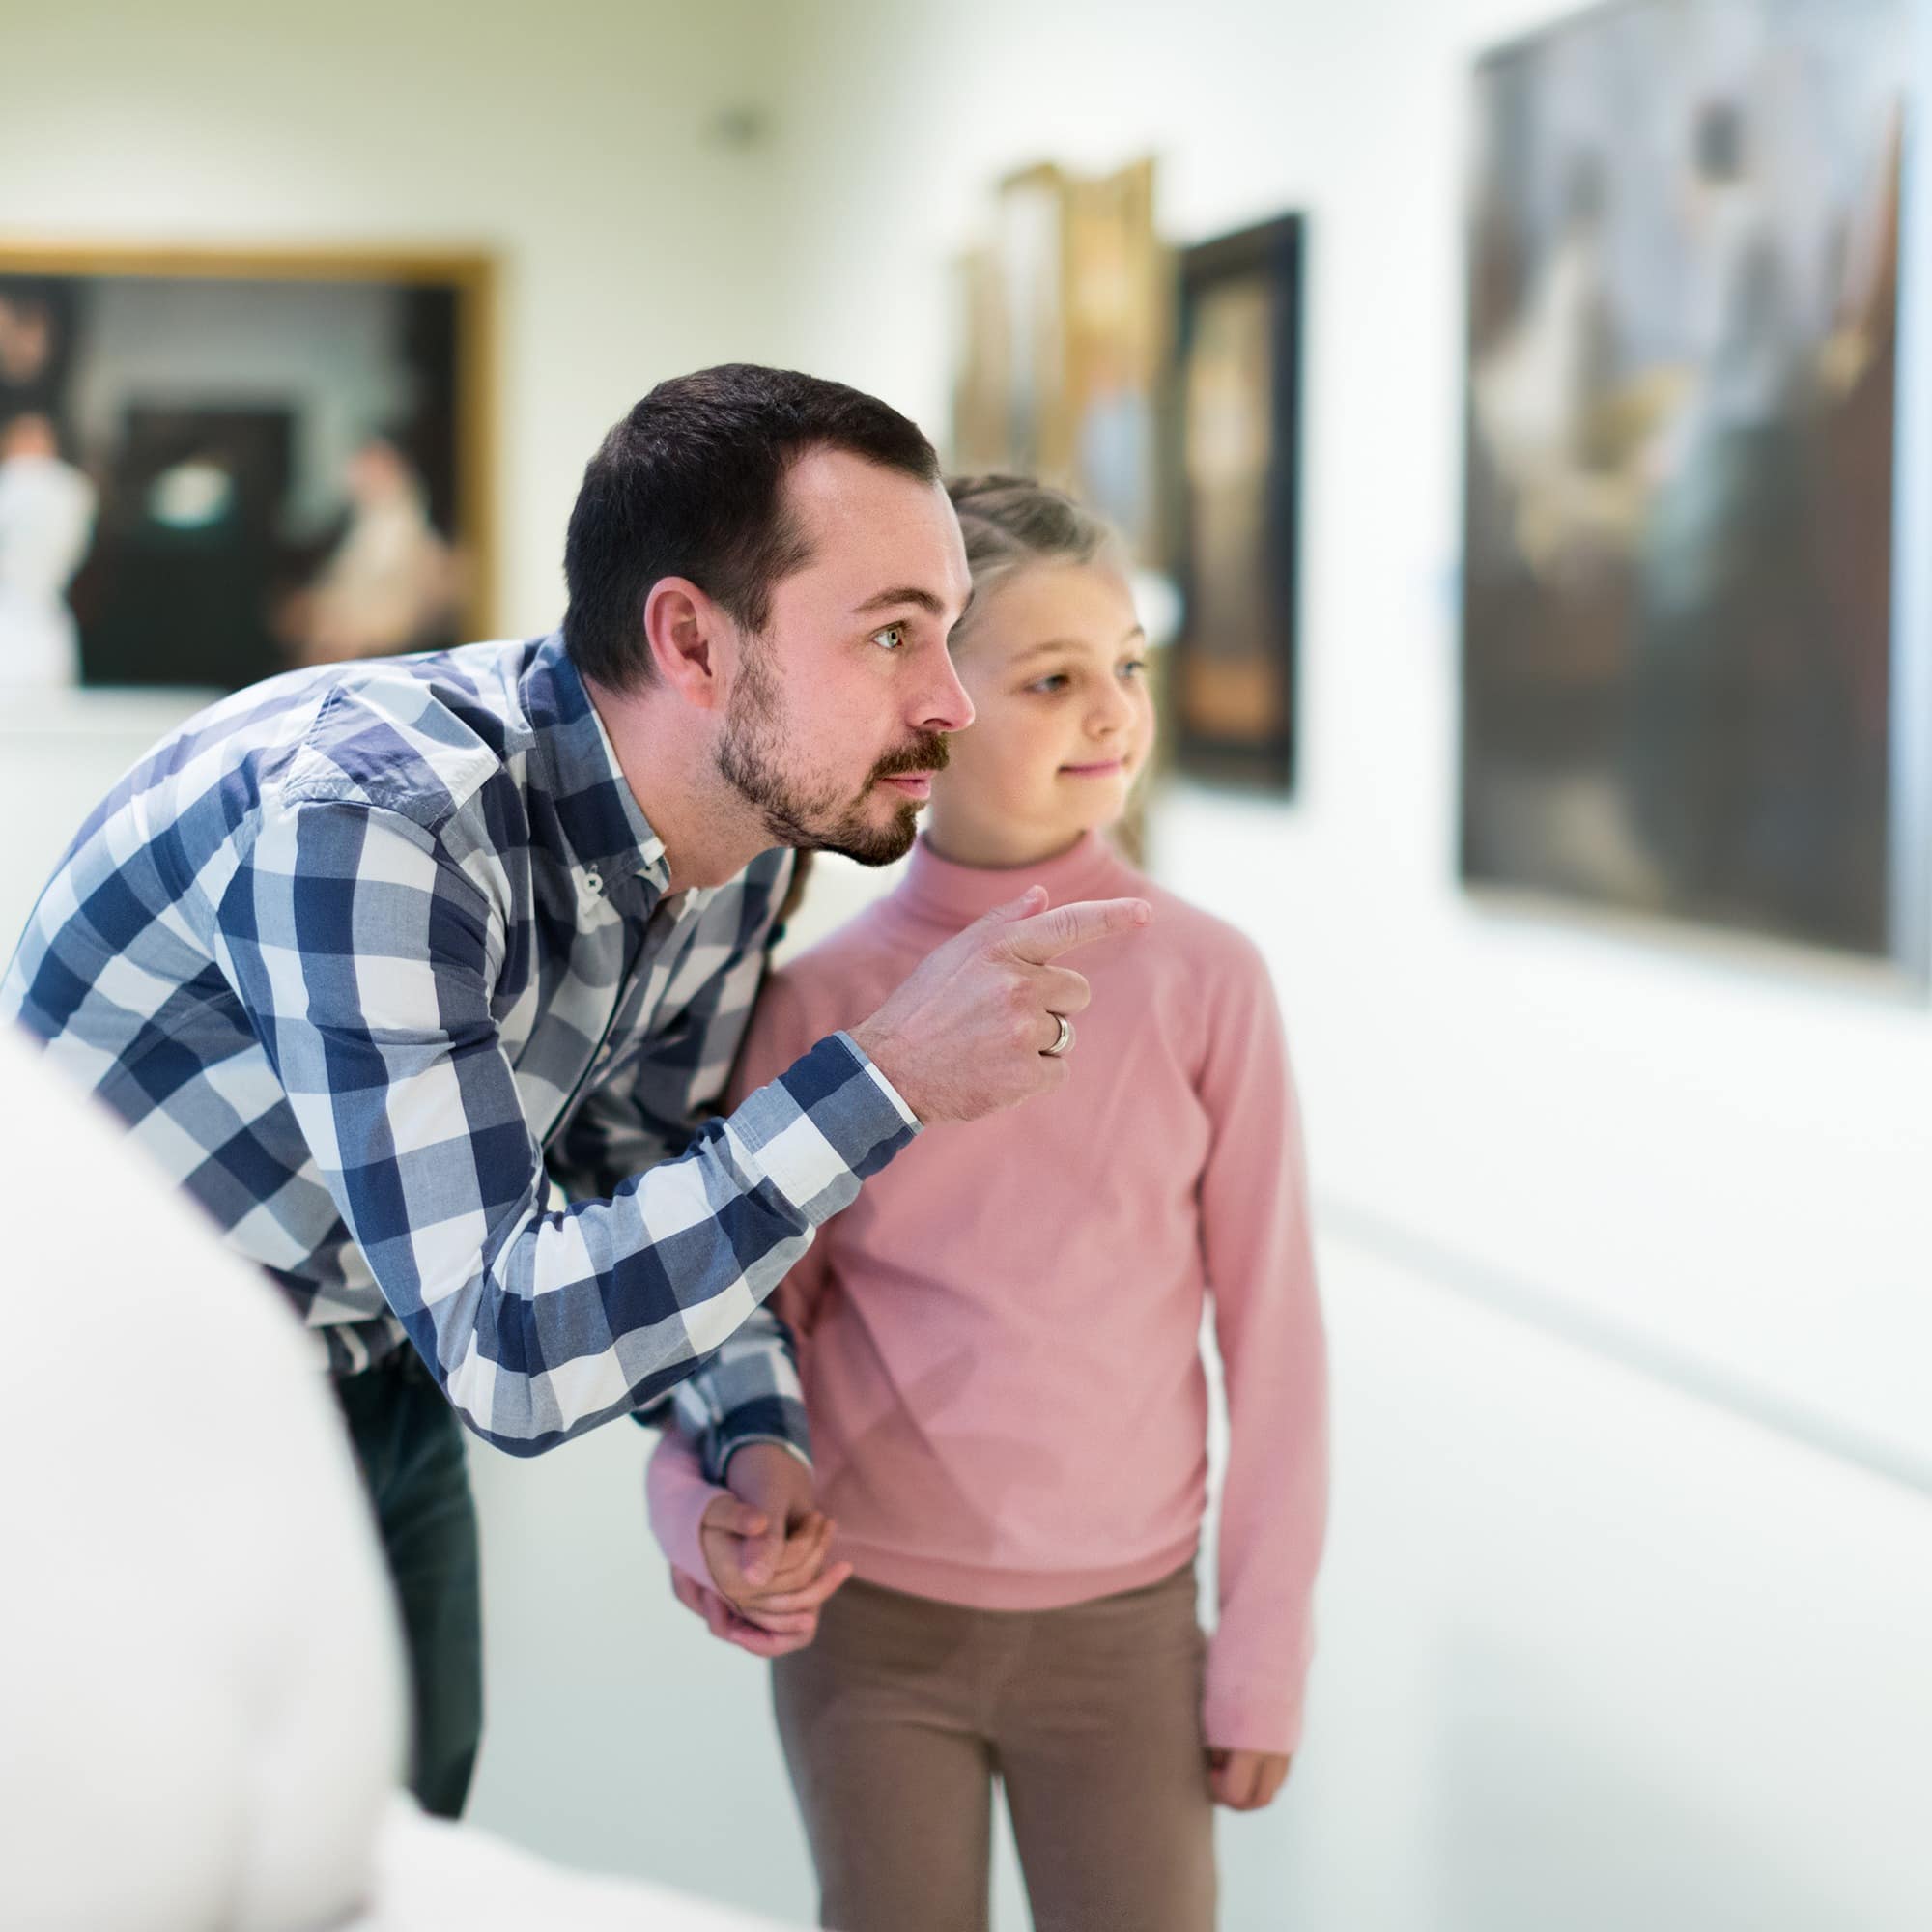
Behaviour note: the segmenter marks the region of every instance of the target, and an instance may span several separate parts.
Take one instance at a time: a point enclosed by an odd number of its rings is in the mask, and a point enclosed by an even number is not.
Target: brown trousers
[[[1037,1932],[1211,1932],[1215,1909],[1212,1810],[1200,1724],[1203,1651],[1191,1567],[1150,1588],[1040,1613],[979,1611],[851,1581],[825,1605],[814,1644],[774,1663],[774,1697],[781,1736],[819,1877],[821,1925],[842,1932],[985,1932],[989,1918],[991,1784],[1004,1784]]]

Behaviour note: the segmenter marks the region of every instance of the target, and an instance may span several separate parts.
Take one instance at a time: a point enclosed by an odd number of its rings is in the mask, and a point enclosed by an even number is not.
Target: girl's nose
[[[1088,731],[1095,738],[1105,738],[1124,733],[1131,722],[1132,712],[1125,691],[1113,685],[1090,711],[1087,723]]]

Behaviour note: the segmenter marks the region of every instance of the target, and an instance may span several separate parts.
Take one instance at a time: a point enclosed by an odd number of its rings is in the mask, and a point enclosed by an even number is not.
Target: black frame
[[[1302,305],[1305,274],[1306,217],[1291,213],[1189,248],[1180,255],[1175,398],[1173,523],[1177,580],[1183,601],[1183,627],[1174,645],[1170,711],[1175,761],[1181,770],[1204,779],[1285,796],[1293,794],[1297,781],[1299,690],[1299,545]],[[1186,378],[1201,298],[1207,291],[1227,282],[1257,277],[1271,281],[1275,321],[1270,467],[1265,485],[1266,516],[1264,561],[1278,586],[1276,634],[1267,642],[1282,682],[1285,723],[1279,734],[1263,742],[1220,736],[1190,724],[1184,705],[1184,674],[1192,641],[1197,564],[1191,503],[1184,471]]]

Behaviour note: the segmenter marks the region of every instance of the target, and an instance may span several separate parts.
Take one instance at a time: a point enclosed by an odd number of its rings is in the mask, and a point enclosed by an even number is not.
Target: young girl
[[[990,1785],[1002,1779],[1039,1932],[1205,1932],[1214,1921],[1211,1804],[1256,1809],[1279,1788],[1297,1742],[1326,1485],[1325,1376],[1296,1112],[1268,973],[1246,938],[1130,870],[1100,836],[1122,813],[1154,735],[1141,629],[1108,531],[1060,494],[1010,478],[977,478],[952,486],[976,589],[955,659],[978,714],[934,782],[927,827],[899,888],[769,981],[738,1071],[741,1092],[773,1077],[822,1036],[861,1020],[937,943],[1037,883],[1055,902],[1139,895],[1155,908],[1151,928],[1069,957],[1092,985],[1064,1087],[1009,1114],[927,1130],[824,1229],[775,1298],[798,1342],[820,1506],[839,1526],[830,1570],[824,1519],[800,1518],[778,1564],[747,1562],[747,1507],[705,1484],[690,1448],[668,1433],[651,1466],[652,1520],[690,1605],[774,1663],[777,1720],[821,1883],[821,1923],[850,1932],[981,1932],[988,1917]],[[1233,1429],[1221,1520],[1218,1631],[1208,1645],[1197,1629],[1194,1565],[1206,1503],[1208,1399],[1198,1330],[1210,1293]],[[761,1442],[737,1452],[726,1479],[751,1501],[753,1459],[787,1454]]]

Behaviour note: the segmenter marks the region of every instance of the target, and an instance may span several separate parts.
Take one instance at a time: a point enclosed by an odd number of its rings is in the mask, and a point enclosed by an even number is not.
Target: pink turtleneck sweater
[[[1258,950],[1236,930],[1151,884],[1091,836],[1057,860],[1009,872],[958,867],[920,844],[899,888],[769,980],[742,1056],[733,1097],[772,1078],[819,1038],[867,1017],[927,952],[981,914],[1040,882],[1054,902],[1140,895],[1155,907],[1150,930],[1067,955],[1094,987],[1062,1090],[983,1121],[928,1127],[831,1221],[779,1288],[774,1304],[797,1333],[820,1503],[840,1524],[837,1551],[873,1584],[956,1604],[1008,1611],[1063,1605],[1151,1584],[1195,1556],[1206,1505],[1208,1394],[1198,1337],[1210,1296],[1232,1427],[1219,1541],[1219,1622],[1209,1649],[1203,1733],[1213,1747],[1287,1752],[1297,1745],[1327,1486],[1324,1353],[1313,1268],[1299,1125],[1271,982]],[[672,1562],[708,1583],[697,1523],[713,1495],[689,1449],[668,1433],[649,1472],[652,1525]]]

